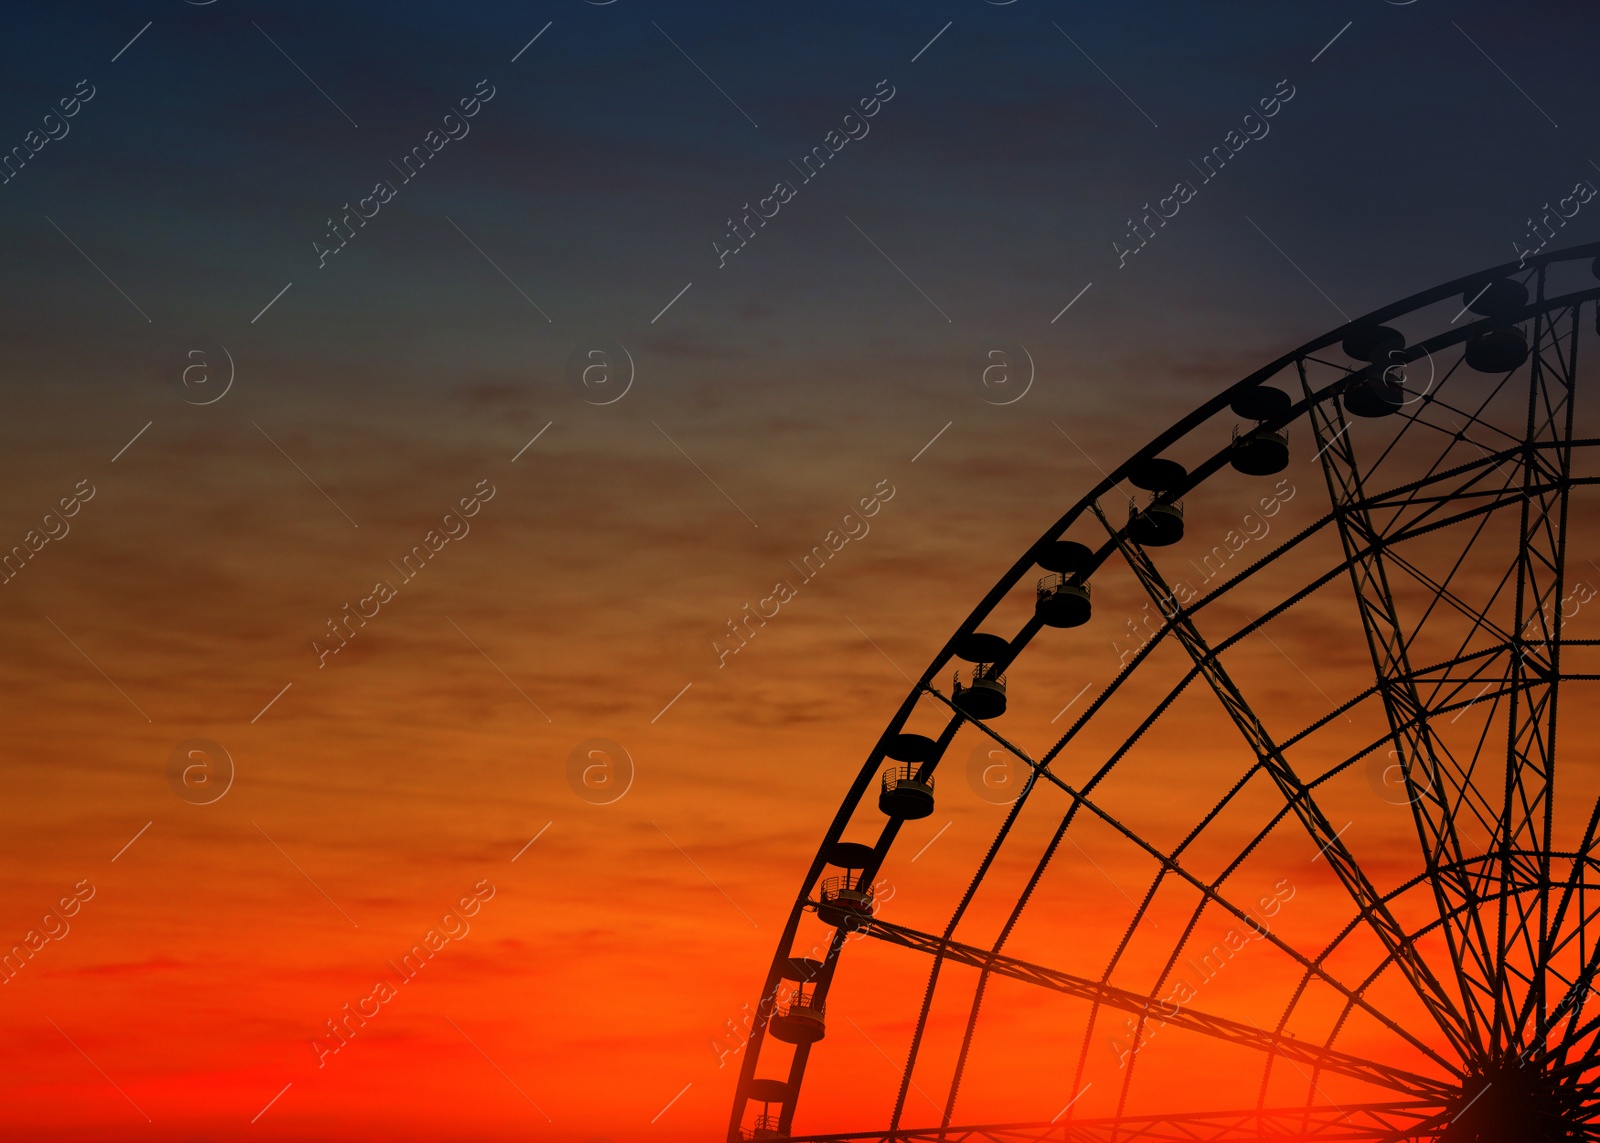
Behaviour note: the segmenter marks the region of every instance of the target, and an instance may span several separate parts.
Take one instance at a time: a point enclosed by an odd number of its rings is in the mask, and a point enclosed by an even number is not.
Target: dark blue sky
[[[0,912],[15,939],[63,888],[91,875],[105,896],[0,1017],[0,1118],[18,1138],[521,1138],[546,1126],[503,1078],[551,1109],[553,1141],[712,1139],[725,1121],[735,1072],[705,1050],[756,995],[797,878],[904,687],[1006,567],[1108,470],[1225,385],[1353,316],[1513,257],[1529,217],[1600,173],[1600,7],[1540,2],[881,3],[405,2],[13,0],[0,11],[0,153],[32,154],[0,189],[0,521],[14,545],[84,479],[98,493],[0,599],[0,707],[9,815],[0,819]],[[324,1072],[306,1045],[323,1023],[484,876],[501,892],[440,982]],[[326,668],[311,642],[483,480],[499,489],[471,526]],[[1139,604],[1100,579],[1096,625],[1059,644],[1061,676],[1033,695],[1039,732],[1113,667]],[[905,907],[966,884],[1000,808],[951,774],[939,796],[959,822],[905,877]],[[735,658],[718,654],[728,627],[879,487],[896,489],[863,534]],[[167,777],[175,748],[202,737],[233,752],[239,781],[215,807],[193,803]],[[1021,343],[1038,364],[1026,401],[986,404],[970,362],[990,338]],[[625,401],[586,403],[569,364],[599,338],[627,347],[636,371]],[[1231,533],[1262,491],[1232,476],[1214,497],[1190,496],[1192,555]],[[574,749],[597,738],[624,746],[631,792],[612,806],[569,780]],[[1294,428],[1296,498],[1273,523],[1281,537],[1317,518],[1314,452]],[[714,245],[783,179],[797,184],[724,267]],[[1113,246],[1183,181],[1193,190],[1124,268]],[[829,1065],[888,1091],[898,1064],[861,1039]],[[212,405],[180,387],[193,355],[236,382]],[[1600,237],[1600,202],[1587,203],[1552,244]],[[1209,182],[1194,167],[1216,147],[1238,150]],[[818,146],[837,151],[808,182],[794,166]],[[408,182],[395,165],[416,146],[436,151]],[[333,215],[346,244],[319,266]],[[1227,441],[1223,416],[1193,439]],[[83,80],[94,96],[58,119]]]
[[[225,0],[203,6],[174,2],[13,7],[0,124],[15,144],[83,77],[96,97],[0,194],[13,361],[59,360],[64,346],[85,368],[156,351],[171,328],[258,339],[260,351],[444,384],[443,366],[525,381],[557,381],[571,329],[628,333],[702,375],[759,381],[793,362],[881,377],[884,354],[929,368],[982,335],[1030,336],[1073,356],[1114,359],[1158,327],[1166,353],[1198,348],[1261,357],[1279,346],[1239,342],[1337,324],[1338,314],[1288,259],[1350,314],[1511,254],[1529,214],[1589,176],[1595,81],[1587,59],[1598,16],[1574,6],[1417,3],[1138,5],[987,4],[754,6],[614,3],[341,6],[336,9]],[[312,251],[330,216],[365,193],[483,78],[496,97],[325,269]],[[885,78],[896,96],[724,269],[711,243]],[[1132,215],[1160,198],[1286,79],[1294,98],[1124,269],[1113,252]],[[152,318],[147,323],[68,246],[47,215]],[[241,328],[288,281],[270,325]],[[488,254],[552,320],[547,323],[484,259]],[[1093,290],[1053,328],[1048,320],[1090,280]],[[649,319],[689,281],[694,287],[654,329]],[[110,57],[148,20],[152,25],[114,64]],[[554,21],[515,64],[515,51]]]

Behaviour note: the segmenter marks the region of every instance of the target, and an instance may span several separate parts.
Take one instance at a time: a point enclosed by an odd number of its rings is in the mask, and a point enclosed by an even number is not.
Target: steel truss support
[[[1522,457],[1523,490],[1516,575],[1514,653],[1512,657],[1503,807],[1496,840],[1502,879],[1510,879],[1515,854],[1523,848],[1537,849],[1544,891],[1539,897],[1536,918],[1521,903],[1501,899],[1497,926],[1496,999],[1492,1046],[1509,1051],[1523,1038],[1530,1014],[1535,1022],[1535,1038],[1541,1043],[1547,1029],[1548,999],[1545,986],[1554,935],[1550,931],[1550,860],[1564,580],[1579,306],[1566,311],[1571,327],[1566,354],[1562,352],[1558,315],[1535,317],[1527,418]],[[1528,977],[1524,996],[1515,995],[1513,956],[1524,961]],[[1549,332],[1549,355],[1543,341]]]
[[[1206,1035],[1218,1041],[1248,1047],[1303,1064],[1368,1082],[1420,1099],[1444,1100],[1459,1092],[1459,1082],[1442,1081],[1287,1036],[1274,1035],[1254,1025],[1213,1016],[1188,1007],[1173,1006],[1176,1012],[1159,1011],[1148,996],[909,928],[874,919],[860,929],[866,935],[913,950],[942,957],[946,963],[962,964],[1014,979]]]
[[[1256,756],[1261,769],[1271,778],[1347,891],[1360,912],[1434,1020],[1458,1051],[1465,1051],[1470,1033],[1443,987],[1409,939],[1313,797],[1308,786],[1299,778],[1252,708],[1140,545],[1129,541],[1109,523],[1096,505],[1094,510],[1152,600],[1169,618],[1169,625]]]
[[[777,1143],[1114,1143],[1259,1143],[1264,1139],[1314,1138],[1342,1143],[1391,1143],[1431,1137],[1430,1122],[1438,1117],[1438,1105],[1424,1102],[1382,1104],[1356,1104],[1163,1115],[1126,1116],[1115,1119],[1069,1119],[1047,1122],[980,1125],[798,1136]]]
[[[1523,1038],[1530,1017],[1543,1038],[1548,1010],[1544,984],[1552,947],[1548,890],[1531,902],[1496,894],[1468,877],[1456,816],[1473,792],[1470,776],[1451,764],[1429,725],[1429,711],[1406,659],[1409,640],[1389,589],[1385,548],[1404,525],[1400,517],[1407,504],[1396,504],[1388,535],[1373,522],[1343,410],[1332,400],[1311,405],[1310,417],[1363,624],[1439,914],[1446,919],[1445,934],[1478,1060],[1506,1054]],[[1504,653],[1508,715],[1503,795],[1487,850],[1497,856],[1498,879],[1503,885],[1529,874],[1549,886],[1549,857],[1537,858],[1535,870],[1514,870],[1518,851],[1549,854],[1567,504],[1571,487],[1572,385],[1575,376],[1578,306],[1564,311],[1571,328],[1565,353],[1554,321],[1539,312],[1534,319],[1525,432],[1515,451],[1520,472],[1518,545],[1515,572],[1515,620]],[[1500,898],[1492,921],[1474,907],[1494,895]]]
[[[1439,915],[1447,920],[1444,929],[1473,1049],[1468,1055],[1481,1055],[1493,960],[1490,939],[1477,912],[1479,896],[1465,871],[1465,854],[1454,824],[1455,808],[1472,794],[1469,776],[1442,766],[1425,705],[1409,661],[1407,634],[1400,621],[1390,588],[1383,554],[1386,538],[1373,520],[1343,410],[1336,397],[1321,403],[1313,401],[1308,411],[1372,663]],[[1297,364],[1303,389],[1308,398],[1313,397],[1303,362]]]
[[[1600,912],[1578,871],[1564,882],[1551,857],[1581,866],[1600,848],[1600,804],[1575,854],[1550,854],[1560,648],[1583,642],[1560,637],[1568,496],[1600,476],[1572,474],[1573,451],[1600,445],[1571,437],[1579,310],[1600,297],[1593,285],[1555,298],[1545,293],[1546,268],[1595,258],[1600,242],[1537,257],[1537,298],[1513,316],[1533,332],[1531,361],[1499,378],[1475,413],[1427,393],[1382,456],[1358,465],[1339,398],[1350,377],[1312,389],[1305,369],[1348,334],[1345,326],[1305,343],[1212,397],[1110,473],[1025,551],[963,622],[910,692],[850,786],[793,902],[743,1054],[727,1139],[789,1137],[811,1046],[761,1061],[770,1002],[798,952],[797,933],[835,845],[851,828],[889,750],[919,702],[950,704],[931,681],[1068,529],[1141,464],[1195,433],[1242,396],[1297,368],[1304,392],[1267,429],[1308,419],[1330,494],[1331,512],[1267,559],[1244,569],[1187,608],[1172,628],[1195,662],[1150,721],[1196,676],[1204,674],[1282,795],[1268,830],[1293,812],[1327,855],[1359,909],[1346,932],[1376,931],[1389,955],[1366,982],[1353,988],[1275,934],[1263,934],[1307,974],[1329,986],[1432,1062],[1431,1078],[1333,1049],[1338,1027],[1319,1045],[1297,1042],[1284,1031],[1296,999],[1272,1032],[1186,1009],[1174,1018],[1154,997],[1110,986],[1113,964],[1096,980],[1068,976],[1000,953],[954,941],[964,904],[941,937],[869,920],[864,933],[928,953],[933,966],[910,1054],[913,1064],[943,962],[1045,986],[1098,1007],[1185,1026],[1196,1035],[1259,1052],[1269,1073],[1278,1057],[1352,1077],[1416,1102],[1304,1107],[1164,1115],[1119,1111],[1113,1118],[911,1129],[898,1126],[910,1065],[888,1129],[792,1138],[792,1143],[1237,1143],[1316,1137],[1364,1143],[1436,1142],[1446,1131],[1478,1063],[1519,1044],[1516,1054],[1600,1109],[1600,1020],[1591,1001],[1600,993],[1600,945],[1589,928]],[[1366,753],[1301,782],[1284,753],[1340,713],[1375,696],[1384,701],[1387,731],[1370,750],[1394,743],[1409,794],[1424,870],[1402,888],[1433,893],[1439,920],[1403,932],[1375,892],[1313,801],[1322,783]],[[1375,671],[1373,686],[1294,736],[1275,744],[1217,661],[1220,655],[1298,601],[1349,573]],[[1345,560],[1212,648],[1192,628],[1201,608],[1330,523],[1338,527]],[[1483,608],[1448,575],[1431,576],[1405,550],[1411,540],[1467,524],[1464,558],[1492,517],[1498,538],[1517,529],[1518,550]],[[974,725],[1030,767],[1028,788],[1054,786],[1088,811],[1160,864],[1161,872],[1200,892],[1202,903],[1246,919],[1218,890],[1228,873],[1206,882],[1095,804],[1063,780],[1049,769],[1052,759],[1121,684],[1120,675],[1039,762],[978,721]],[[1389,966],[1405,977],[1452,1047],[1425,1042],[1364,999],[1367,985]],[[1396,486],[1372,475],[1411,429],[1451,441],[1422,478]],[[1503,278],[1526,278],[1509,264],[1435,287],[1360,319],[1376,326]],[[1414,673],[1407,657],[1438,658],[1416,640],[1435,607],[1471,632],[1441,665]],[[1470,754],[1453,755],[1445,721],[1481,700],[1489,704],[1484,733]],[[1419,358],[1495,332],[1495,320],[1452,326],[1409,351]],[[826,994],[847,933],[835,931],[807,955],[823,960],[815,992]],[[1388,582],[1434,601],[1404,626]],[[903,822],[891,817],[882,827],[866,876],[875,877]],[[1436,931],[1448,947],[1448,970],[1417,953],[1421,936]],[[1231,445],[1188,470],[1196,485],[1229,466]],[[1014,813],[998,834],[964,899],[970,899],[1009,832]],[[1479,417],[1492,400],[1503,415],[1505,397],[1517,404],[1498,426]],[[1032,619],[1010,643],[1013,659],[1040,628]],[[1115,538],[1092,554],[1090,573],[1125,543]],[[1146,587],[1158,600],[1170,598],[1149,560]],[[778,1104],[761,1123],[746,1126],[753,1103]],[[1465,464],[1443,467],[1460,444],[1476,451]],[[965,720],[953,709],[939,754]],[[1579,1130],[1600,1143],[1600,1111]],[[961,1073],[958,1066],[943,1119],[949,1124]],[[1499,718],[1506,718],[1504,768],[1499,751]],[[1524,379],[1529,387],[1525,421],[1520,400]]]

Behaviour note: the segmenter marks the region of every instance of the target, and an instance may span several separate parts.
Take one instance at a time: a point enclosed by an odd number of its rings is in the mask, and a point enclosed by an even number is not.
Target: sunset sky
[[[700,1140],[724,1137],[743,1033],[799,884],[850,783],[914,679],[987,590],[1106,471],[1225,385],[1328,328],[1429,286],[1513,259],[1545,204],[1600,176],[1596,11],[1551,2],[1056,5],[1036,0],[782,5],[607,2],[317,5],[261,0],[26,1],[4,12],[0,225],[10,256],[0,263],[0,544],[38,548],[0,588],[4,802],[0,809],[0,945],[62,924],[0,991],[0,1136],[73,1140]],[[817,1131],[883,1126],[929,967],[919,954],[858,940],[847,951],[796,1125]],[[936,814],[907,826],[885,871],[887,920],[938,932],[1005,814],[964,776],[982,741],[963,730],[940,773]],[[1071,1098],[1083,1011],[1045,1006],[1005,981],[957,1119],[1047,1120]],[[1372,681],[1343,580],[1239,653],[1276,727],[1294,731]],[[1104,850],[1064,850],[1013,954],[1094,975],[1151,872],[1107,838]],[[1113,800],[1156,837],[1178,836],[1240,771],[1241,748],[1207,694],[1174,708]],[[1096,619],[1016,674],[1008,733],[1046,749],[1068,724],[1050,716],[1112,676],[1143,597],[1127,576],[1096,594]],[[1238,876],[1249,899],[1287,892],[1280,931],[1309,948],[1348,918],[1348,903],[1303,836],[1275,836]],[[1386,888],[1409,876],[1405,816],[1356,772],[1333,798]],[[1208,1005],[1275,1021],[1286,978],[1266,956],[1206,986]],[[1323,516],[1328,496],[1301,427],[1271,543]],[[979,385],[973,356],[995,338],[1026,347],[1033,385],[1004,405]],[[1275,487],[1238,478],[1192,500],[1194,534],[1223,534]],[[1270,98],[1277,110],[1208,182],[1195,166]],[[1149,1067],[1185,1103],[1185,1032],[1163,1032]],[[974,922],[991,936],[1032,862],[1017,856]],[[1134,254],[1128,230],[1182,180],[1192,195]],[[1240,608],[1264,607],[1304,582],[1329,546],[1290,564]],[[727,628],[782,584],[789,598],[736,652]],[[1599,201],[1568,221],[1548,249],[1600,238]],[[938,1078],[908,1103],[907,1123],[939,1121]],[[809,580],[795,566],[833,533],[849,539]],[[367,1023],[337,1051],[327,1024],[361,1006]],[[969,982],[934,1018],[958,1038]],[[1081,778],[1105,739],[1090,737],[1062,768]],[[1600,547],[1582,537],[1571,554],[1593,584]],[[1112,1113],[1116,1060],[1104,1081],[1083,1108]],[[1048,814],[1023,827],[1025,855],[1049,840]]]

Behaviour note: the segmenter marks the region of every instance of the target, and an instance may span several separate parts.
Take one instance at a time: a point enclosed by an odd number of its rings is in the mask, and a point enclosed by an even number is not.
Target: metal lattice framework
[[[1583,494],[1600,479],[1595,439],[1576,432],[1575,397],[1585,310],[1600,327],[1597,244],[1480,272],[1392,304],[1305,344],[1217,394],[1108,475],[1022,555],[965,620],[912,688],[856,777],[807,872],[768,973],[742,1063],[728,1138],[1213,1143],[1246,1139],[1408,1140],[1600,1139],[1600,945],[1590,924],[1600,906],[1600,774],[1587,740],[1588,684],[1600,680],[1600,639],[1573,636],[1568,544],[1600,519]],[[927,976],[885,1128],[823,1136],[793,1134],[809,1060],[828,1025],[828,999],[850,938],[872,939]],[[960,734],[1017,762],[1024,779],[941,931],[924,931],[877,916],[871,892],[905,823],[931,814],[933,778]],[[986,997],[1023,987],[1058,1006],[1082,1045],[1052,1061],[1078,1097],[1098,1083],[1101,1115],[1064,1107],[1054,1120],[955,1127],[959,1094],[982,1049]],[[1022,693],[1024,650],[1093,633],[1109,582],[1153,604],[1157,621],[1063,734],[1033,753],[1002,731],[1008,687]],[[1085,854],[1089,838],[1106,839],[1148,883],[1127,898],[1126,926],[1089,969],[1049,967],[1010,949],[1066,841]],[[1291,457],[1326,488],[1326,503],[1307,527],[1240,560],[1217,545],[1202,555],[1205,591],[1193,588],[1195,517],[1221,496],[1285,469]],[[1204,740],[1219,789],[1177,834],[1137,820],[1124,806],[1144,767],[1170,766],[1159,747],[1175,725]],[[1331,648],[1360,648],[1314,717],[1286,727],[1286,712],[1313,708],[1262,697],[1261,646],[1288,657],[1269,632],[1292,631],[1297,607]],[[1282,984],[1275,1023],[1258,1023],[1233,990],[1171,1000],[1181,966],[1204,954],[1219,923],[1258,948],[1261,987]],[[1169,1054],[1198,1084],[1250,1074],[1255,1107],[1215,1112],[1166,1107],[1137,1081],[1154,1029],[1174,1027]],[[1245,882],[1262,864],[1297,847],[1311,856],[1323,905],[1294,933],[1264,922]],[[1354,788],[1388,759],[1377,785],[1390,838],[1362,852],[1340,825]],[[963,981],[934,1079],[927,1062],[935,1005],[957,973]],[[945,1085],[939,1125],[913,1128],[906,1101],[918,1078]],[[1035,612],[1012,637],[985,632],[1025,592]],[[1562,799],[1556,798],[1557,716],[1565,693],[1569,717]],[[1112,1066],[1096,1048],[1114,1017],[1128,1030]],[[1101,505],[1126,499],[1125,481],[1150,494],[1117,521]],[[972,663],[968,683],[942,688],[946,670]],[[1053,574],[1029,586],[1036,564]],[[823,926],[818,946],[800,933]]]

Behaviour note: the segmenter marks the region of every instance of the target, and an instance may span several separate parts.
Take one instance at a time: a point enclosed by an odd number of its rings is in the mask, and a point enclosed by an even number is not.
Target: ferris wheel
[[[1583,614],[1600,571],[1577,546],[1600,522],[1600,431],[1586,437],[1575,404],[1584,317],[1600,326],[1599,243],[1482,271],[1413,295],[1315,338],[1218,393],[1120,464],[1027,547],[927,665],[856,774],[805,875],[760,993],[732,1109],[728,1139],[941,1140],[1545,1140],[1600,1139],[1600,924],[1600,713],[1600,604]],[[951,800],[975,801],[962,780],[969,758],[1008,761],[1016,780],[983,818],[992,836],[928,924],[892,922],[874,892],[906,857],[896,839]],[[885,1072],[882,1119],[825,1137],[796,1127],[836,1105],[836,1092],[810,1081],[849,1014],[851,958],[871,954],[876,990],[904,992],[897,1078]],[[1045,722],[1075,670],[1109,643],[1113,660],[1060,724]]]

